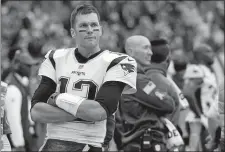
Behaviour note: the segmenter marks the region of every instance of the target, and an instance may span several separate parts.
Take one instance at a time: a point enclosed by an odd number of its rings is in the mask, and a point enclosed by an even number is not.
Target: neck
[[[140,73],[144,73],[144,66],[138,62],[137,63],[137,72]]]
[[[92,55],[100,51],[100,49],[99,45],[93,48],[87,48],[80,46],[78,46],[78,50],[80,54],[84,57],[88,58]]]

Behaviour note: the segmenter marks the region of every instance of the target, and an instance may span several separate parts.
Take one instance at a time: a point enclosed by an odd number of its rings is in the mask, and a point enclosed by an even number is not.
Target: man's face
[[[200,61],[204,63],[209,66],[211,66],[214,62],[215,52],[214,54],[213,50],[209,49],[211,50],[207,49],[202,49],[201,51],[197,52],[196,51],[196,56],[198,59]]]
[[[135,54],[134,53],[135,59],[139,60],[139,62],[143,65],[149,65],[151,61],[151,58],[153,54],[151,49],[151,45],[148,39],[143,39],[137,47]]]
[[[75,23],[73,28],[71,28],[71,32],[72,36],[76,38],[76,43],[80,46],[84,47],[85,48],[91,48],[95,47],[99,45],[99,41],[100,37],[102,34],[102,29],[100,25],[98,17],[96,13],[92,13],[88,14],[80,14],[76,16],[76,18]]]
[[[32,65],[25,64],[23,63],[19,63],[19,67],[17,72],[20,73],[21,77],[22,76],[30,77],[31,73]]]

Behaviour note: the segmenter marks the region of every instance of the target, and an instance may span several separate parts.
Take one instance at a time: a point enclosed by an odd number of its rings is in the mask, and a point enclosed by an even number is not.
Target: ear
[[[129,56],[134,57],[134,50],[130,48],[127,48],[127,51],[126,51]]]
[[[76,33],[74,29],[72,27],[70,30],[72,38],[75,38],[76,37]]]

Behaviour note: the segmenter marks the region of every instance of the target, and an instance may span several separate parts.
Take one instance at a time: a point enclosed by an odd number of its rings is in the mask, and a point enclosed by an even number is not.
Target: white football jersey
[[[203,113],[207,115],[207,112],[208,114],[210,107],[215,103],[213,102],[218,102],[218,92],[219,94],[218,86],[215,74],[211,72],[209,68],[208,68],[204,65],[198,65],[202,70],[204,74],[203,82],[204,81],[201,91],[201,101],[203,112]]]
[[[39,75],[46,76],[52,79],[57,85],[56,92],[64,93],[64,92],[80,96],[89,99],[94,100],[96,95],[103,83],[110,81],[119,81],[127,84],[123,90],[123,94],[130,94],[136,92],[136,78],[137,74],[136,70],[137,66],[136,61],[132,58],[125,54],[122,54],[105,50],[93,58],[88,60],[86,63],[79,63],[75,56],[75,48],[69,48],[67,49],[62,49],[54,51],[49,51],[45,57],[46,57],[39,70]],[[106,133],[106,120],[98,122],[94,122],[78,121],[62,123],[52,123],[47,125],[47,138],[64,140],[71,141],[88,144],[100,147],[104,140]]]

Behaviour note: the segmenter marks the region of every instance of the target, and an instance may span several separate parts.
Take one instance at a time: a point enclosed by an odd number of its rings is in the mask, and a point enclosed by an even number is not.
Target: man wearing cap
[[[10,127],[11,131],[12,147],[13,150],[20,150],[24,149],[27,151],[36,150],[38,149],[34,149],[31,147],[34,147],[35,143],[33,139],[35,138],[35,134],[34,130],[33,123],[30,118],[29,108],[31,104],[29,100],[28,99],[29,92],[28,88],[29,82],[29,78],[32,65],[34,65],[38,63],[38,61],[33,59],[27,52],[22,52],[21,50],[17,50],[11,63],[11,70],[7,77],[6,76],[5,81],[8,85],[8,88],[5,100],[5,105],[8,123]]]
[[[167,117],[179,131],[181,134],[181,131],[178,125],[178,122],[180,114],[181,109],[185,109],[189,106],[181,91],[179,88],[172,79],[168,76],[167,75],[168,68],[170,63],[170,56],[171,52],[170,47],[168,43],[165,39],[157,39],[151,41],[152,48],[153,54],[151,62],[151,65],[146,67],[145,69],[147,77],[148,77],[161,89],[165,91],[172,97],[175,102],[175,109],[172,113],[172,114],[167,115]],[[179,137],[177,135],[173,134],[171,138],[172,140]],[[179,144],[181,145],[176,147],[184,148],[182,144]]]
[[[145,68],[146,73],[149,78],[160,88],[165,91],[167,91],[170,96],[174,99],[175,103],[176,110],[169,116],[167,117],[171,120],[174,125],[177,125],[178,123],[179,112],[181,107],[179,101],[179,96],[174,86],[171,82],[167,77],[167,71],[169,66],[170,60],[170,48],[168,42],[164,39],[158,39],[156,40],[152,40],[151,42],[153,54],[151,61],[151,65]]]

